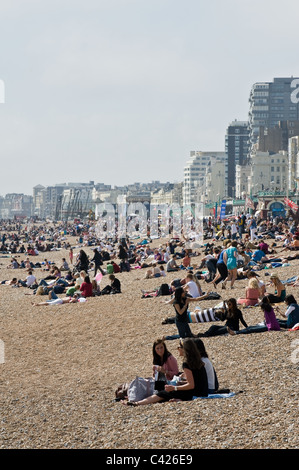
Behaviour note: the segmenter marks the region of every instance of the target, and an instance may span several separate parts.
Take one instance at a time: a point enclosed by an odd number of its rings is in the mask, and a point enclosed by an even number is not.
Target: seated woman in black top
[[[184,358],[183,366],[184,378],[184,383],[176,385],[165,385],[165,389],[160,391],[155,394],[137,402],[133,402],[123,401],[122,403],[126,405],[136,406],[168,401],[190,401],[194,397],[208,397],[208,383],[206,370],[198,349],[194,341],[190,338],[186,338],[180,342],[179,349],[180,356]]]
[[[237,306],[236,299],[232,298],[225,302],[227,306],[227,313],[226,322],[224,326],[217,325],[213,325],[204,333],[198,333],[196,337],[208,337],[222,335],[228,333],[228,328],[229,328],[235,331],[239,331],[239,323],[241,322],[246,329],[248,326],[243,317],[241,310]]]

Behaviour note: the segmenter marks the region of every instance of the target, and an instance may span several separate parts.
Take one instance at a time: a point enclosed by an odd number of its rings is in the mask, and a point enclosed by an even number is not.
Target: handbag
[[[150,396],[154,393],[154,388],[155,382],[153,378],[144,378],[136,376],[136,378],[130,382],[128,389],[128,401],[133,402],[141,400]]]

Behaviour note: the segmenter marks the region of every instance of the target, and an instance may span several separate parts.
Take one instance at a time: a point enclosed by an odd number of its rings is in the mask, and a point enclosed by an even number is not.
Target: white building
[[[173,204],[177,204],[181,206],[182,206],[183,201],[182,200],[182,183],[177,183],[168,188],[162,188],[151,192],[151,204],[169,204],[169,205]]]
[[[288,175],[288,153],[285,151],[280,151],[277,153],[256,151],[252,155],[251,170],[249,178],[249,192],[255,194],[259,191],[273,190],[280,191],[287,191]]]
[[[251,165],[236,165],[236,198],[239,198],[244,199],[245,195],[249,193],[249,182],[251,171]]]
[[[288,146],[288,186],[290,191],[297,189],[298,185],[299,177],[299,136],[295,136],[290,138],[289,137]]]
[[[33,188],[33,202],[35,213],[36,216],[43,218],[45,214],[46,194],[45,190],[46,188],[42,185],[39,184],[34,187]]]
[[[225,152],[213,152],[191,151],[190,156],[184,168],[183,195],[183,204],[186,205],[201,202],[202,188],[205,184],[205,180],[206,170],[213,156],[215,159],[225,162],[225,158],[226,156]]]
[[[198,196],[200,201],[204,203],[214,203],[218,202],[223,199],[226,195],[225,162],[214,157],[212,157],[207,167],[203,183],[198,189]]]

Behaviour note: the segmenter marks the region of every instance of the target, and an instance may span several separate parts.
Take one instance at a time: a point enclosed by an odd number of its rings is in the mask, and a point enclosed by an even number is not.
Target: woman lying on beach
[[[205,309],[200,309],[202,308],[197,307],[192,311],[188,311],[188,323],[203,323],[217,321],[224,321],[227,317],[227,308],[225,302],[223,302],[223,306],[217,306]],[[175,323],[175,317],[168,317],[162,320],[162,324],[171,324]]]
[[[208,383],[206,370],[198,349],[194,341],[190,337],[180,341],[179,347],[178,347],[180,356],[184,358],[183,367],[182,365],[185,381],[182,385],[165,385],[165,389],[157,392],[157,393],[137,402],[122,401],[122,404],[132,406],[138,406],[151,404],[168,401],[172,402],[181,401],[191,401],[194,396],[199,397],[208,397]]]
[[[5,280],[1,282],[1,285],[5,285],[16,286],[18,282],[17,278],[14,278],[10,280]]]
[[[53,297],[53,294],[49,294],[49,300],[42,302],[36,303],[32,303],[33,306],[39,306],[58,305],[70,303],[83,302],[87,299],[81,298],[79,294],[74,294],[73,297],[67,297],[63,298]]]
[[[237,308],[237,303],[235,298],[231,298],[226,302],[227,308],[227,313],[226,322],[224,326],[217,325],[213,325],[204,333],[198,333],[197,337],[208,337],[222,335],[227,334],[229,328],[234,331],[238,331],[240,322],[246,327],[248,326],[243,317],[241,310]]]

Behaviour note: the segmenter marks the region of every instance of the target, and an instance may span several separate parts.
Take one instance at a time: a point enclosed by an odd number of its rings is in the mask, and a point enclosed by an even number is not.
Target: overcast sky
[[[34,186],[73,182],[100,182],[114,186],[155,180],[175,182],[183,181],[183,168],[192,150],[223,151],[226,128],[233,119],[247,120],[249,91],[253,83],[260,81],[272,81],[274,77],[299,76],[299,48],[298,31],[299,3],[286,0],[155,0],[0,0],[0,103],[0,136],[0,196],[13,192],[31,194]],[[6,86],[1,99],[2,84]]]

